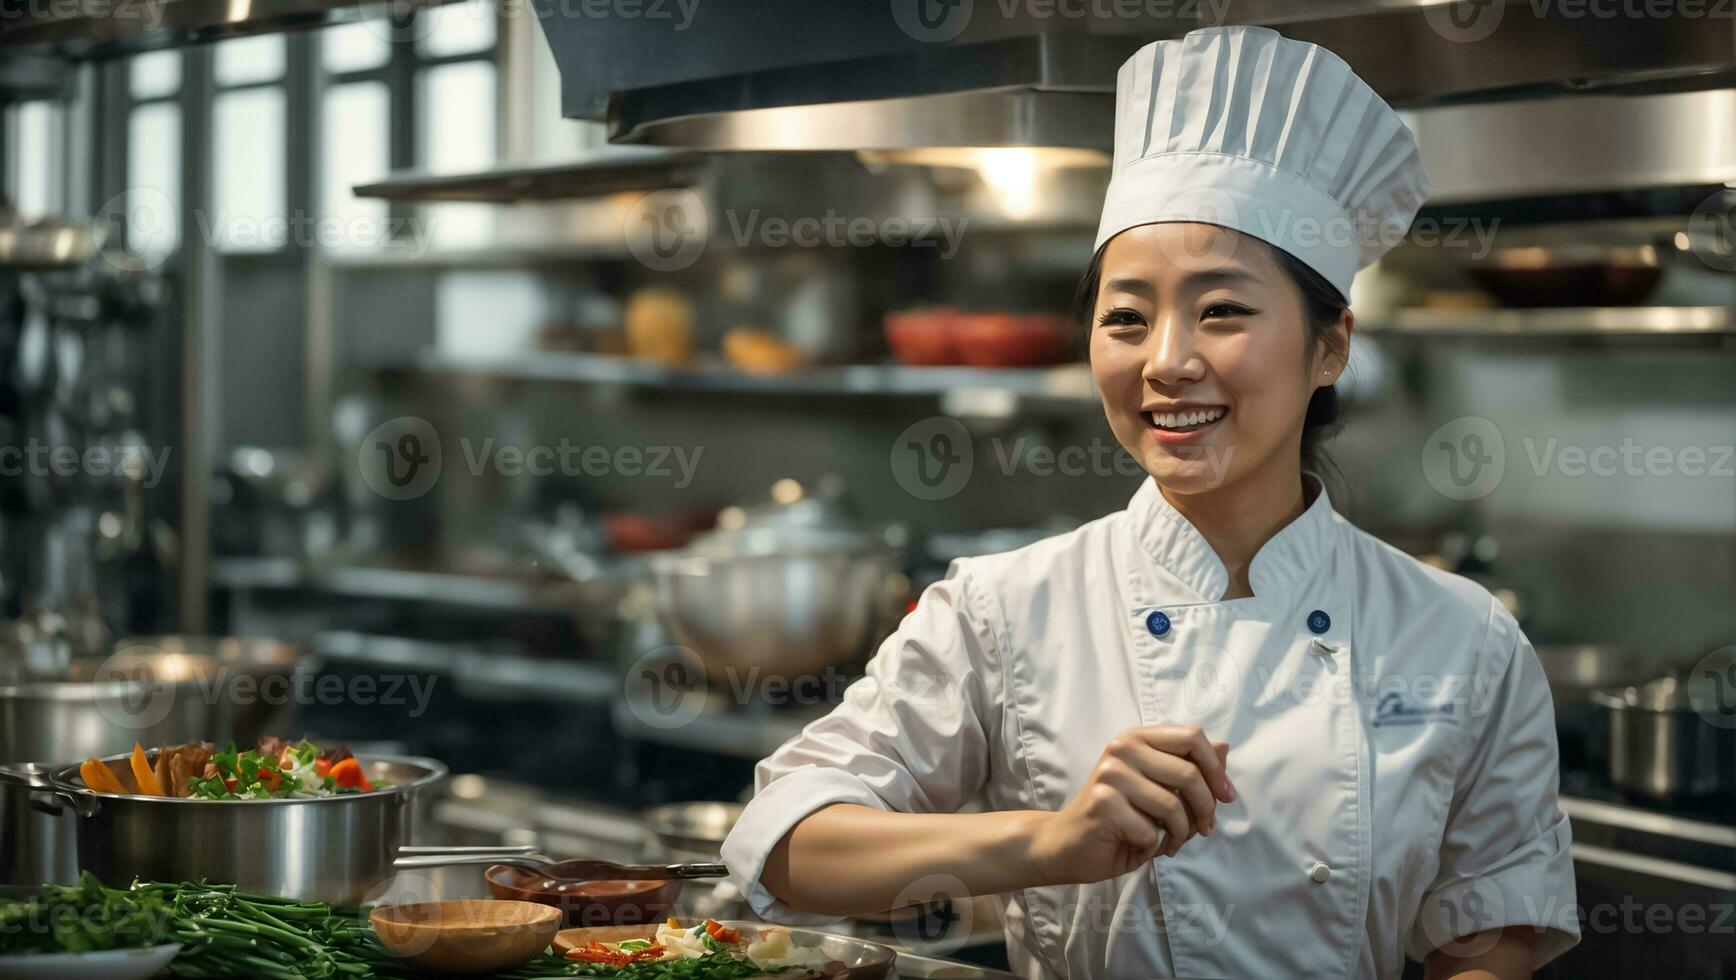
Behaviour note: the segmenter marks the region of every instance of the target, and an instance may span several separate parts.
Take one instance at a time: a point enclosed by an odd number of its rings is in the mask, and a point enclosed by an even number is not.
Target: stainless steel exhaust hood
[[[711,150],[888,150],[950,146],[1033,146],[1106,150],[1115,70],[1142,43],[1213,23],[1263,23],[1336,50],[1387,99],[1402,108],[1603,91],[1656,92],[1724,87],[1736,80],[1736,32],[1686,15],[1661,17],[1563,4],[1540,7],[1524,0],[1256,0],[1134,3],[1105,0],[910,0],[834,3],[794,0],[727,2],[645,0],[643,17],[596,17],[575,0],[533,0],[561,73],[564,115],[608,121],[612,141]]]

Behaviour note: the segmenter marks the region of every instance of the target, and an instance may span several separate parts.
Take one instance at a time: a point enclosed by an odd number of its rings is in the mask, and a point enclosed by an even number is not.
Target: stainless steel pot
[[[863,656],[889,622],[893,593],[897,590],[896,559],[892,554],[839,554],[815,553],[714,558],[657,556],[652,562],[659,612],[679,643],[695,652],[713,678],[812,676]]]
[[[1670,675],[1636,686],[1596,692],[1592,700],[1609,715],[1609,778],[1618,788],[1658,799],[1697,798],[1729,793],[1736,785],[1736,730],[1712,722],[1715,692],[1683,675]]]
[[[52,806],[47,780],[48,767],[33,763],[0,765],[0,884],[33,887],[45,883],[71,884],[76,882],[78,872],[75,817],[65,808]]]
[[[1562,766],[1566,769],[1605,772],[1608,766],[1608,738],[1606,713],[1592,702],[1593,694],[1600,690],[1636,684],[1656,674],[1660,666],[1655,655],[1630,648],[1599,644],[1559,645],[1544,644],[1536,647],[1535,651],[1548,681],[1554,705]]]
[[[690,860],[717,859],[724,841],[745,809],[744,804],[716,801],[697,801],[660,805],[643,810],[640,815],[646,826],[655,836],[661,853],[673,859]]]
[[[127,751],[136,741],[150,747],[199,739],[250,741],[260,736],[294,730],[295,705],[288,685],[299,666],[296,648],[266,639],[166,637],[122,640],[114,655],[97,663],[77,662],[65,680],[32,682],[0,687],[0,763],[79,759]]]
[[[440,762],[416,757],[374,756],[365,761],[369,780],[389,780],[393,785],[377,792],[308,799],[213,801],[94,793],[84,787],[77,764],[58,767],[47,778],[58,802],[77,814],[77,854],[80,866],[112,885],[135,879],[176,881],[206,879],[276,896],[343,904],[358,904],[391,875],[396,848],[410,841],[416,797],[448,772]],[[126,769],[125,755],[102,760],[118,773]]]

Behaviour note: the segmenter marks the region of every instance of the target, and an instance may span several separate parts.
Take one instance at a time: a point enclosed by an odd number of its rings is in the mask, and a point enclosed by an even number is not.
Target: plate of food
[[[685,923],[673,917],[660,924],[569,929],[555,934],[554,950],[575,965],[578,975],[640,980],[678,976],[703,980],[743,980],[773,976],[782,980],[877,980],[891,977],[896,954],[889,947],[849,937],[758,923],[706,920]]]

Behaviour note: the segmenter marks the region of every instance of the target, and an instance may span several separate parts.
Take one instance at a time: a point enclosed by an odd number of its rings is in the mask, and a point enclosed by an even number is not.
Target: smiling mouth
[[[1217,423],[1227,414],[1227,408],[1220,406],[1178,411],[1146,411],[1142,414],[1148,425],[1165,432],[1188,433],[1203,430]]]

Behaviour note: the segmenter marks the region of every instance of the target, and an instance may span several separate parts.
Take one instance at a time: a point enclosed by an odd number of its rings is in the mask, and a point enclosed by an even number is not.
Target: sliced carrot
[[[374,788],[362,772],[359,761],[352,757],[343,760],[333,765],[329,773],[338,786],[357,789],[363,792],[371,792]]]
[[[136,742],[131,758],[131,768],[138,785],[140,794],[152,796],[165,796],[162,787],[151,767],[142,745]]]
[[[123,794],[126,790],[107,765],[92,757],[80,766],[80,775],[87,788],[97,792]]]

